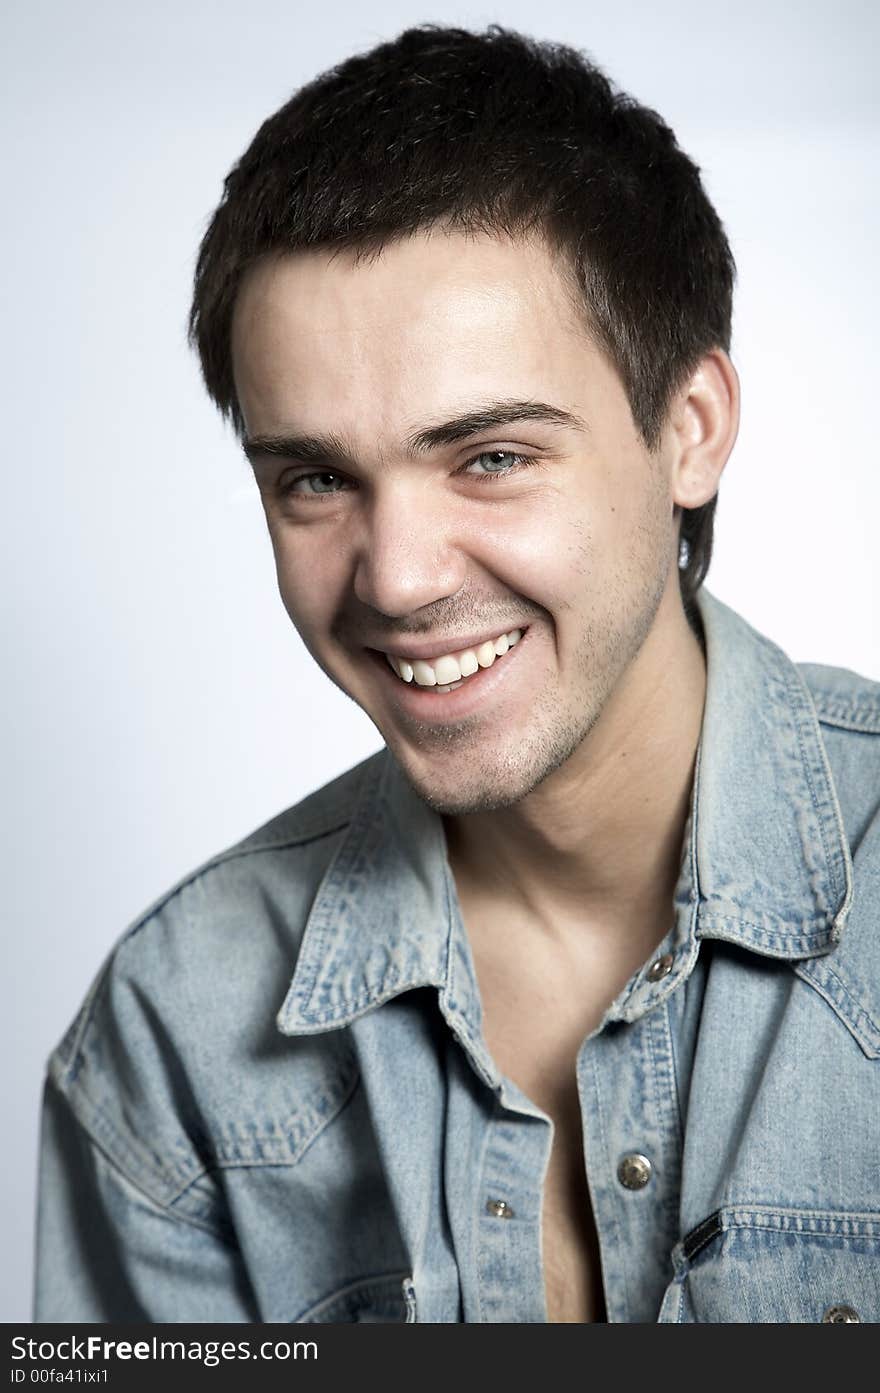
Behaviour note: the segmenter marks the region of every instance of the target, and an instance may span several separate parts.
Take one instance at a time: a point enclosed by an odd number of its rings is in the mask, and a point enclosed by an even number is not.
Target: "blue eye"
[[[465,471],[470,472],[473,465],[484,464],[483,468],[473,471],[476,476],[485,478],[502,476],[511,474],[520,468],[527,467],[532,462],[530,457],[523,456],[511,451],[499,450],[493,450],[480,453],[469,461]]]
[[[282,493],[310,493],[318,495],[339,492],[346,482],[341,476],[329,471],[298,475],[282,486]]]
[[[479,452],[459,468],[457,472],[487,482],[508,478],[515,473],[531,468],[539,467],[542,461],[536,457],[522,455],[514,451],[498,449]],[[293,495],[300,497],[327,497],[356,487],[345,475],[329,470],[314,470],[310,472],[301,472],[277,486],[281,497]]]

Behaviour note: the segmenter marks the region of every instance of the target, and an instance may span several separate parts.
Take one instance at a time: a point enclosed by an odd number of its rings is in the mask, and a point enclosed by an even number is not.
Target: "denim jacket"
[[[542,1185],[553,1133],[550,1119],[498,1071],[484,1041],[475,971],[446,855],[443,827],[383,750],[187,875],[144,912],[116,944],[49,1065],[42,1122],[35,1319],[39,1321],[546,1322],[541,1255]],[[880,1312],[880,685],[838,668],[795,663],[705,590],[697,599],[707,652],[707,696],[680,874],[667,938],[624,988],[578,1053],[585,1158],[609,1320],[635,1322],[875,1322]]]

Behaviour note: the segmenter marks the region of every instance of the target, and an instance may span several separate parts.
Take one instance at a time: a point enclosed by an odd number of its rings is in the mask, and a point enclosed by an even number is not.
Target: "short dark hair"
[[[207,392],[240,436],[245,432],[232,372],[231,327],[236,297],[245,270],[266,253],[318,247],[355,248],[365,256],[399,237],[433,224],[513,236],[539,231],[573,272],[588,328],[621,377],[637,427],[649,449],[655,449],[673,395],[711,348],[729,349],[735,266],[724,229],[701,184],[699,168],[679,148],[673,133],[660,116],[617,89],[585,55],[565,45],[536,41],[495,24],[480,33],[425,23],[340,64],[306,84],[265,123],[225,180],[223,197],[200,244],[189,323],[189,341],[198,351]],[[700,508],[682,511],[679,579],[688,613],[711,560],[715,497]]]

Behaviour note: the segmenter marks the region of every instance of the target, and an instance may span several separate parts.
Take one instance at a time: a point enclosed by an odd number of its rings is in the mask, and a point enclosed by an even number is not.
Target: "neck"
[[[677,589],[665,596],[647,639],[613,692],[592,730],[573,755],[525,798],[509,808],[445,819],[450,861],[458,887],[472,899],[490,899],[497,909],[509,908],[552,931],[562,925],[597,923],[642,933],[672,901],[679,872],[705,697],[706,671],[702,647],[686,619]]]

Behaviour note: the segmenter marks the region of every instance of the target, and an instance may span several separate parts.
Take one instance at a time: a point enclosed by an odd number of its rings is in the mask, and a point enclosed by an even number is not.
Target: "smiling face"
[[[585,332],[558,264],[543,243],[435,231],[401,239],[358,266],[352,253],[315,250],[263,261],[250,271],[239,294],[233,328],[233,357],[238,397],[272,541],[282,601],[308,649],[329,677],[367,712],[419,794],[437,810],[454,814],[516,803],[559,767],[572,767],[603,710],[626,687],[630,706],[637,710],[636,659],[650,633],[655,657],[662,655],[664,615],[681,617],[677,575],[677,533],[666,444],[651,454],[638,434],[620,378]]]

